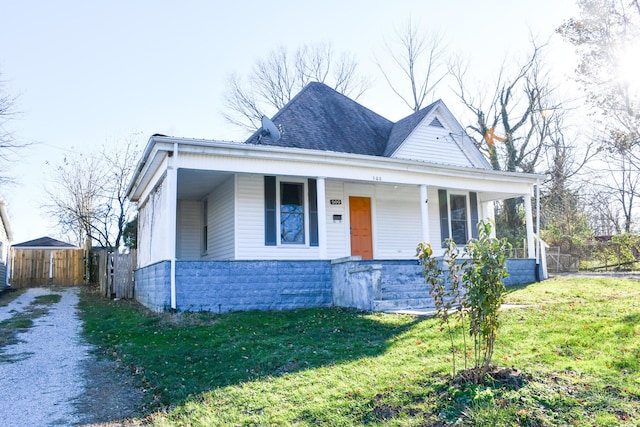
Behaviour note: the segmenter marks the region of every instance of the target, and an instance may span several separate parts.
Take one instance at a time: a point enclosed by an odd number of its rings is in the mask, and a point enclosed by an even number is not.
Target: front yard
[[[488,386],[449,385],[447,377],[451,368],[449,347],[436,319],[335,309],[319,309],[269,313],[257,312],[216,315],[206,313],[154,314],[129,301],[106,301],[89,292],[83,293],[81,306],[87,337],[110,357],[116,357],[146,391],[141,421],[161,425],[383,425],[387,426],[506,425],[537,426],[554,425],[640,426],[640,284],[637,280],[575,277],[554,279],[509,291],[506,302],[517,306],[502,312],[502,324],[496,344],[495,365],[518,368],[523,375],[515,382],[496,381]]]

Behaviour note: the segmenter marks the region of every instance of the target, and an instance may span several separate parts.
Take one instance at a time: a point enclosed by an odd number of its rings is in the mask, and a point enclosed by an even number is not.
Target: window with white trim
[[[281,179],[274,176],[264,176],[265,214],[264,220],[265,228],[265,246],[300,245],[318,246],[318,225],[317,180],[313,178],[302,178],[298,179],[289,177]]]
[[[449,210],[451,237],[457,245],[465,245],[469,239],[468,230],[469,225],[468,223],[467,200],[466,195],[456,194],[449,194]]]
[[[279,212],[280,222],[280,244],[305,244],[305,185],[301,182],[280,182]]]
[[[438,192],[441,236],[443,247],[446,240],[450,238],[458,245],[466,245],[469,239],[477,237],[478,209],[478,202],[477,193],[473,192],[450,192],[440,189]]]

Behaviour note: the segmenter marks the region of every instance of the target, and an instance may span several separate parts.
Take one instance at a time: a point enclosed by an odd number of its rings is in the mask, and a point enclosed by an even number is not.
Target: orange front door
[[[373,259],[372,244],[371,209],[371,202],[370,198],[364,197],[349,197],[350,220],[351,232],[351,254],[354,256],[360,256],[364,259]]]

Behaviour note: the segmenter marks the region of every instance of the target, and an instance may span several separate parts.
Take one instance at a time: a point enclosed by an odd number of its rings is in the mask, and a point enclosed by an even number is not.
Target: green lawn
[[[492,425],[551,426],[560,425],[597,426],[640,426],[640,282],[633,280],[586,278],[558,278],[510,291],[505,302],[524,306],[503,311],[494,363],[523,371],[519,384],[495,383],[481,386],[449,385],[450,355],[446,337],[435,319],[334,309],[317,309],[270,313],[258,312],[217,315],[202,313],[170,314],[150,314],[134,303],[106,301],[87,291],[82,296],[81,308],[87,336],[110,357],[117,357],[146,390],[144,409],[148,421],[156,425],[371,425],[400,426]]]
[[[5,348],[19,342],[19,336],[33,326],[35,319],[48,313],[50,306],[59,302],[62,298],[61,294],[49,294],[34,297],[33,301],[29,305],[24,307],[20,310],[10,312],[11,316],[0,322],[0,362],[10,362],[18,360],[15,355],[9,356],[5,355]],[[8,289],[0,293],[0,307],[7,305],[25,292],[25,289],[16,290]]]

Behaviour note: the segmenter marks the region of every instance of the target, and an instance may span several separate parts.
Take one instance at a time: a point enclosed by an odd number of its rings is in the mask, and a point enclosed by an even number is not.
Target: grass
[[[7,306],[9,303],[17,298],[22,294],[23,294],[26,289],[18,289],[8,288],[0,292],[0,307]]]
[[[498,365],[520,369],[521,380],[514,384],[498,380],[484,385],[462,385],[450,382],[451,356],[446,340],[435,319],[337,309],[317,309],[270,313],[258,312],[217,315],[205,313],[153,314],[127,301],[107,301],[92,293],[82,294],[81,308],[87,336],[130,370],[145,390],[146,421],[156,425],[377,425],[394,426],[498,425],[543,426],[567,425],[588,426],[636,426],[640,424],[640,282],[628,279],[575,278],[555,279],[509,291],[505,302],[524,306],[504,311],[493,361]]]
[[[14,355],[8,356],[4,354],[4,348],[19,342],[19,334],[25,332],[33,326],[33,321],[39,317],[47,313],[50,305],[57,303],[61,300],[61,294],[49,294],[34,297],[33,301],[22,311],[17,311],[9,318],[0,322],[0,362],[11,362],[20,359]],[[25,292],[22,290],[6,290],[0,294],[0,305],[5,306]]]

